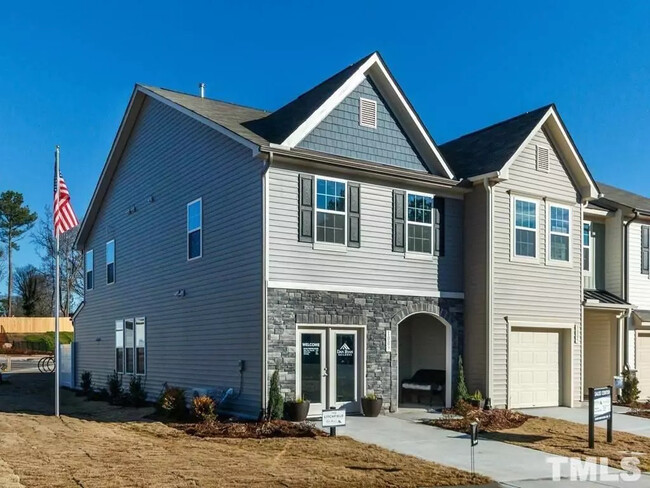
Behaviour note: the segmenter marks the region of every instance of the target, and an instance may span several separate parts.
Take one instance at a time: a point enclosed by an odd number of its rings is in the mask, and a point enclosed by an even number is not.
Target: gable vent
[[[365,127],[376,128],[377,126],[377,105],[376,101],[363,98],[360,98],[360,105],[359,122],[361,126]]]
[[[536,160],[537,170],[539,171],[549,173],[549,152],[548,148],[537,146],[536,153]]]

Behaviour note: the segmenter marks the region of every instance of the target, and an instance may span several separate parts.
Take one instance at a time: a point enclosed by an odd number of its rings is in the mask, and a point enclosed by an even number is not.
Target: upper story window
[[[187,205],[187,259],[190,260],[202,257],[202,199],[200,198],[195,200]]]
[[[321,178],[317,178],[316,183],[316,241],[344,245],[346,241],[346,182],[339,180]]]
[[[115,282],[115,242],[116,241],[112,240],[106,243],[106,276],[107,284],[111,284]]]
[[[85,286],[86,290],[92,290],[94,285],[94,264],[93,249],[86,251],[85,256]]]
[[[407,251],[430,254],[432,253],[433,219],[432,220],[433,196],[408,192],[407,197]]]
[[[537,251],[538,245],[538,203],[534,200],[518,197],[513,197],[513,256],[518,258],[537,259],[538,255]]]
[[[549,209],[549,244],[548,257],[550,261],[570,262],[570,240],[571,218],[571,209],[566,206],[554,204],[550,204]]]
[[[583,222],[583,235],[582,239],[583,253],[583,271],[585,276],[591,276],[592,267],[591,262],[591,238],[591,222]]]
[[[641,273],[650,275],[650,226],[645,226],[645,225],[641,227]]]

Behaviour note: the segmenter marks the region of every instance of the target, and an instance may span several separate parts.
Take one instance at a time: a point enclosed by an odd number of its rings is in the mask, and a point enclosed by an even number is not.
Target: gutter
[[[268,211],[269,207],[268,202],[269,195],[268,186],[268,171],[273,161],[274,152],[270,151],[262,169],[262,269],[262,306],[261,315],[262,337],[262,357],[261,380],[262,385],[261,394],[261,412],[264,414],[266,410],[267,400],[267,385],[268,367],[267,363],[268,349],[268,332],[267,328],[268,304],[268,261],[267,257],[268,253]]]
[[[487,227],[486,250],[486,323],[487,328],[486,335],[486,369],[487,373],[486,382],[486,398],[491,398],[493,391],[492,384],[493,380],[492,367],[492,342],[493,337],[492,302],[493,298],[492,289],[492,277],[493,269],[492,257],[493,227],[492,223],[493,213],[493,193],[489,178],[483,178],[483,185],[485,189],[487,202],[486,209],[486,223]]]
[[[636,220],[640,216],[640,212],[634,208],[634,217],[623,224],[624,229],[623,264],[623,298],[626,302],[630,303],[629,296],[629,225]],[[631,315],[631,308],[627,313],[624,330],[624,365],[629,368],[629,319]]]

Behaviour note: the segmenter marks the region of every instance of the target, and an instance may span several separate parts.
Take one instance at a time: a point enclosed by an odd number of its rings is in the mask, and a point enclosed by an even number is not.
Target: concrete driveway
[[[339,429],[340,435],[346,435],[363,442],[375,444],[402,453],[467,470],[471,470],[470,457],[470,441],[467,435],[425,425],[413,418],[401,418],[394,416],[382,415],[376,418],[348,417],[346,427]],[[551,460],[563,458],[538,451],[490,440],[481,439],[475,449],[475,462],[476,472],[489,476],[505,487],[531,488],[554,487],[560,486],[557,481],[552,480],[553,470]],[[645,476],[640,480],[633,483],[629,482],[600,480],[596,482],[569,481],[569,466],[563,463],[561,471],[562,477],[561,486],[600,487],[621,487],[650,488],[650,477]],[[614,474],[619,472],[610,468],[609,473]],[[424,413],[423,417],[430,417]]]
[[[632,416],[624,414],[630,409],[626,407],[614,406],[613,427],[614,431],[627,432],[641,436],[650,437],[650,419]],[[532,415],[554,418],[573,422],[577,423],[588,424],[588,406],[575,408],[559,407],[535,408],[519,410],[522,412]],[[595,425],[601,427],[606,427],[606,422],[601,422]]]

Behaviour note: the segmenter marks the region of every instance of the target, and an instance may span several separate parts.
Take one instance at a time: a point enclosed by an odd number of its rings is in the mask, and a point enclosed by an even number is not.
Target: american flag
[[[54,226],[55,236],[59,235],[75,227],[79,223],[71,205],[70,195],[65,182],[60,172],[58,179],[59,185],[59,197],[57,202],[56,176],[55,175],[54,190]]]

